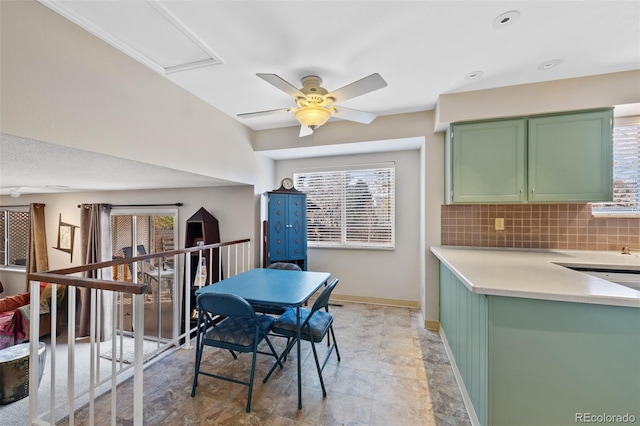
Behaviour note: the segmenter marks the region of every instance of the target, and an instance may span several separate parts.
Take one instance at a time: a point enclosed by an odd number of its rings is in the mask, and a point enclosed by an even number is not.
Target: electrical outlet
[[[495,230],[499,230],[500,231],[505,230],[505,227],[504,218],[495,218]]]

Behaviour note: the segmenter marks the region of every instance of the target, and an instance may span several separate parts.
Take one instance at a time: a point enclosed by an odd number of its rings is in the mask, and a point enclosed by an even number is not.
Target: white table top
[[[633,307],[640,307],[640,292],[612,282],[570,269],[564,266],[591,268],[640,270],[640,258],[639,254],[625,255],[613,252],[565,250],[501,249],[442,246],[430,248],[436,257],[449,268],[471,292],[479,294],[597,304]]]

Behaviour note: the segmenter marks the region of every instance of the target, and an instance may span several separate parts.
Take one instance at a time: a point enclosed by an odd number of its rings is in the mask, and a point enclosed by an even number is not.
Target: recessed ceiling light
[[[541,64],[536,68],[541,71],[548,70],[555,67],[561,63],[562,61],[559,59],[552,59],[554,60],[547,61]]]
[[[504,28],[514,23],[518,19],[520,15],[520,11],[512,10],[514,11],[509,11],[502,14],[496,17],[493,21],[493,28]]]
[[[485,72],[477,70],[479,71],[474,71],[466,75],[465,78],[467,80],[475,80],[480,78],[485,74],[483,73]]]

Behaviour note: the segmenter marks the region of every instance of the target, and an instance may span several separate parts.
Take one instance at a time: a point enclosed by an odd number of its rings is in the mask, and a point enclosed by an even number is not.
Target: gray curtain
[[[111,247],[111,233],[110,218],[111,204],[82,204],[81,209],[81,218],[80,222],[81,234],[81,249],[83,264],[88,264],[111,260],[112,256]],[[92,309],[91,302],[91,289],[80,288],[79,309],[79,327],[77,337],[90,336],[90,320],[93,308],[100,312],[96,322],[96,339],[102,341],[110,339],[112,334],[111,323],[112,313],[111,298],[112,291],[100,290],[96,291],[96,304]],[[112,277],[111,267],[83,273],[85,278],[98,278],[111,281]]]

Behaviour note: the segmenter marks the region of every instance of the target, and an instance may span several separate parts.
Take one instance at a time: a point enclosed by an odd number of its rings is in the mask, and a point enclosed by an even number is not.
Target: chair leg
[[[337,341],[335,337],[334,331],[332,326],[330,326],[330,334],[333,338],[334,345],[336,352],[336,354],[339,362],[341,360],[338,348]]]
[[[246,412],[249,413],[251,408],[251,403],[253,386],[255,369],[256,360],[257,352],[257,347],[255,347],[254,350],[252,360],[252,366],[250,376],[249,384],[248,386],[249,388],[247,401]]]
[[[289,337],[287,337],[287,343],[286,347],[288,347],[291,340],[291,338]],[[287,351],[287,354],[285,354],[283,361],[286,362],[287,355],[288,353]]]
[[[297,340],[296,339],[292,339],[285,348],[266,376],[263,380],[263,384],[267,382],[271,375],[275,370],[278,365],[282,366],[282,360],[285,359],[286,361],[286,357],[290,351],[293,347]]]
[[[153,291],[154,307],[154,309],[157,309],[158,305],[159,306],[161,298],[160,295],[161,287],[159,282],[157,282],[157,287],[155,291]]]
[[[166,280],[170,293],[170,297],[173,304],[173,280]]]
[[[275,359],[276,357],[276,365],[280,365],[281,370],[283,367],[282,362],[279,361],[279,357],[276,352],[275,349],[270,341],[270,339],[265,334],[265,340],[269,347],[274,357]]]
[[[202,346],[198,343],[196,347],[196,354],[195,369],[191,395],[191,396],[195,398],[196,388],[198,384],[198,377],[200,368],[202,353]]]
[[[317,369],[320,382],[322,390],[323,396],[324,398],[327,395],[322,375],[322,370],[320,366],[317,353],[313,339],[310,339],[311,344],[315,362]]]

